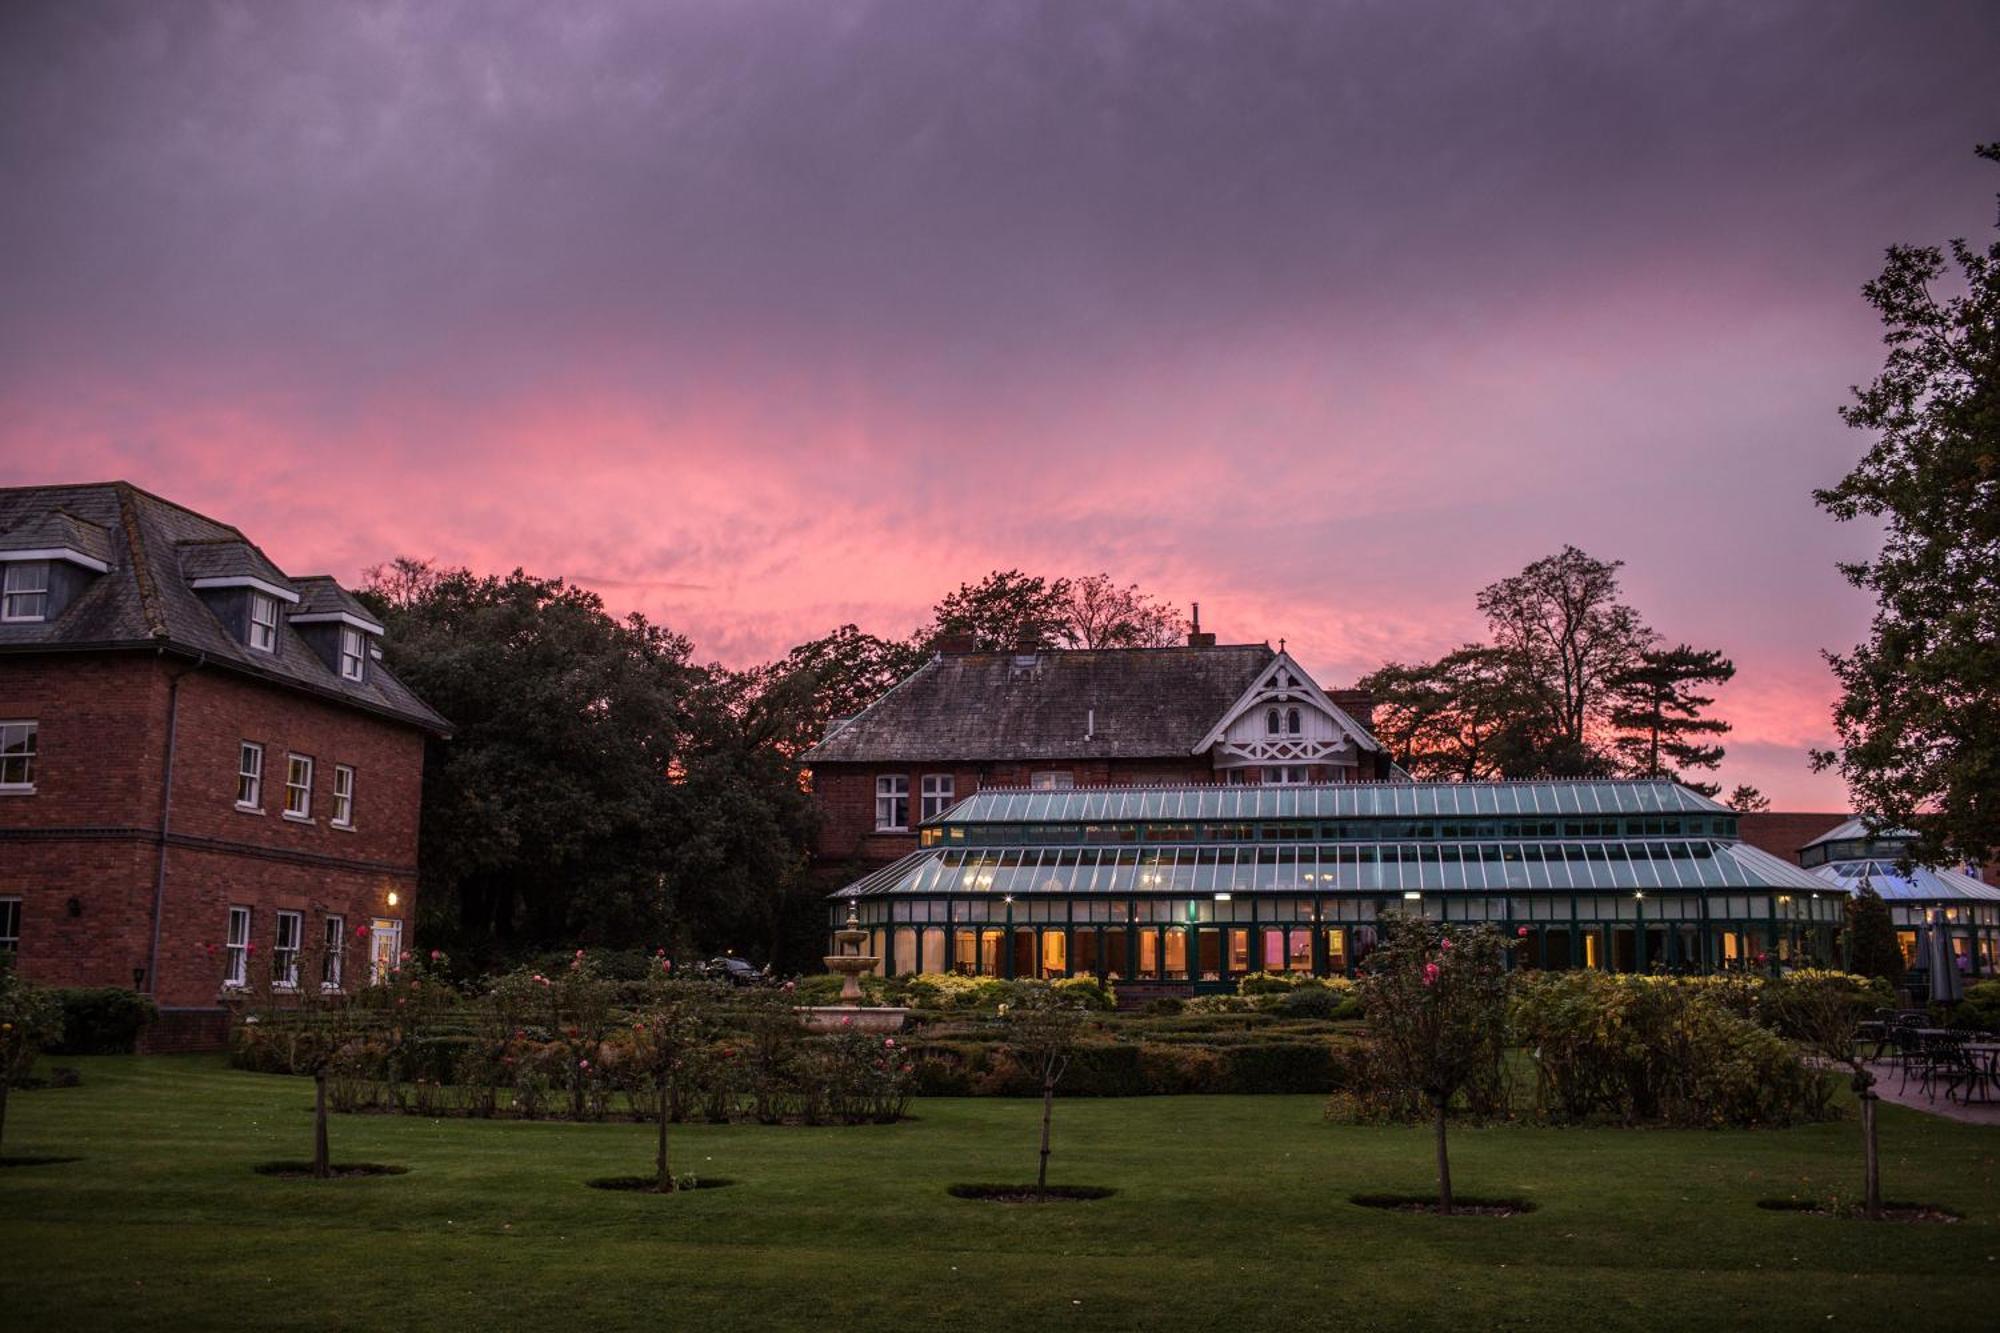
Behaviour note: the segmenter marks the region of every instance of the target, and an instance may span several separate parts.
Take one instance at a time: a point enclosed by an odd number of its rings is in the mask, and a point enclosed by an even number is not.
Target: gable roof
[[[1245,714],[1268,702],[1304,700],[1330,716],[1337,728],[1361,751],[1376,751],[1381,748],[1374,738],[1353,718],[1330,699],[1286,651],[1280,650],[1237,700],[1192,748],[1193,753],[1203,752],[1222,740],[1232,725]],[[1282,686],[1275,683],[1280,669],[1288,673],[1291,684]]]
[[[101,533],[107,572],[97,576],[52,621],[0,624],[0,654],[89,649],[164,649],[369,711],[442,735],[450,725],[379,662],[372,663],[363,682],[344,681],[284,620],[277,654],[254,652],[229,633],[194,587],[196,579],[267,583],[298,599],[300,581],[289,579],[237,529],[122,482],[0,489],[0,534],[43,531],[56,515],[86,541],[92,528]],[[22,549],[0,540],[0,550]]]
[[[939,654],[856,716],[837,726],[803,757],[807,764],[880,761],[1185,758],[1222,713],[1254,685],[1277,654],[1266,643],[1220,646]]]

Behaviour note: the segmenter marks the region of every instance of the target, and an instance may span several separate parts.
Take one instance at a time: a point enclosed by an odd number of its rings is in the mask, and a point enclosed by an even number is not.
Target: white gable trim
[[[109,564],[67,546],[43,548],[0,550],[0,562],[61,561],[74,564],[101,574],[109,571]]]
[[[338,623],[375,635],[382,635],[387,633],[382,625],[345,611],[333,611],[291,615],[289,619],[292,624]]]
[[[1284,651],[1280,651],[1260,672],[1256,680],[1193,749],[1193,755],[1206,752],[1221,741],[1234,723],[1255,709],[1273,704],[1303,701],[1311,704],[1330,716],[1339,730],[1353,743],[1357,751],[1379,751],[1380,747],[1374,738],[1349,715],[1330,700],[1306,672]],[[1280,688],[1274,683],[1279,670],[1286,671],[1294,683],[1288,688]]]
[[[296,592],[252,576],[213,576],[191,579],[190,586],[196,590],[244,587],[267,595],[289,604],[298,604],[302,598]]]

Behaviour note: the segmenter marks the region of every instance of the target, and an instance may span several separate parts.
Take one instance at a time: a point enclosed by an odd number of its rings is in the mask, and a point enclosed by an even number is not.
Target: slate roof
[[[953,760],[973,762],[1048,759],[1139,759],[1189,755],[1218,719],[1252,684],[1277,654],[1266,644],[1191,647],[939,654],[866,709],[835,729],[804,756],[805,763]]]
[[[111,556],[110,533],[102,526],[82,519],[62,509],[53,509],[45,512],[20,514],[11,524],[0,518],[0,551],[13,551],[47,549],[70,549],[96,560],[109,563]]]
[[[82,649],[163,648],[285,686],[297,688],[444,735],[450,725],[379,662],[371,662],[365,683],[344,681],[287,625],[282,629],[277,654],[256,653],[230,635],[190,583],[196,577],[247,575],[296,589],[301,581],[287,579],[242,532],[123,482],[0,489],[0,534],[37,531],[56,516],[86,532],[92,526],[104,534],[102,557],[112,568],[96,578],[51,622],[0,624],[0,654]],[[0,539],[0,549],[34,549]]]
[[[379,618],[328,575],[306,575],[292,579],[292,585],[301,597],[301,602],[290,611],[293,616],[319,616],[343,613],[372,624],[379,624]]]

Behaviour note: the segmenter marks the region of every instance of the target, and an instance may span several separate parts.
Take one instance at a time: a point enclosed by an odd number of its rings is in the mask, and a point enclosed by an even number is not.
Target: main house
[[[859,714],[835,723],[805,758],[822,818],[815,859],[824,868],[861,868],[884,865],[916,848],[918,826],[987,787],[1045,790],[1198,782],[1286,787],[1387,777],[1389,758],[1370,733],[1372,700],[1364,691],[1325,691],[1286,651],[1263,644],[1220,645],[1197,629],[1184,647],[983,652],[949,646]]]
[[[134,987],[153,996],[163,1012],[152,1038],[155,1047],[219,1041],[222,991],[268,966],[281,984],[335,987],[396,957],[416,903],[418,814],[426,737],[444,735],[446,724],[383,665],[380,623],[330,576],[287,576],[240,530],[123,483],[0,489],[0,944],[25,976],[52,984]],[[313,976],[300,976],[301,955],[318,958]]]
[[[946,971],[1012,977],[1105,976],[1135,994],[1153,987],[1227,986],[1253,970],[1349,975],[1377,941],[1378,922],[1391,911],[1497,925],[1516,941],[1519,965],[1637,971],[1765,967],[1831,958],[1845,890],[1743,841],[1736,812],[1671,781],[1409,782],[1373,738],[1366,695],[1324,691],[1280,645],[1218,645],[1198,634],[1184,648],[1079,652],[942,653],[853,718],[836,724],[807,757],[823,816],[819,861],[850,871],[829,910],[834,923],[853,911],[883,972]]]

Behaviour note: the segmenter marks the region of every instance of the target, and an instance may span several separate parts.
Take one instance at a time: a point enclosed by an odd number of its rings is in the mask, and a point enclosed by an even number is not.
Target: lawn
[[[1462,1193],[1523,1196],[1539,1206],[1525,1217],[1445,1219],[1355,1207],[1348,1195],[1427,1186],[1427,1132],[1327,1125],[1316,1097],[1198,1097],[1064,1102],[1057,1109],[1054,1180],[1117,1187],[1107,1201],[1021,1208],[950,1198],[949,1183],[1031,1179],[1037,1105],[1007,1100],[920,1100],[909,1123],[855,1128],[689,1127],[675,1130],[683,1170],[735,1179],[734,1186],[662,1198],[587,1190],[586,1178],[647,1169],[651,1131],[642,1126],[335,1118],[334,1158],[407,1164],[410,1175],[324,1183],[261,1178],[252,1164],[310,1150],[309,1083],[231,1071],[217,1057],[79,1059],[84,1086],[16,1095],[10,1108],[6,1152],[80,1155],[77,1163],[0,1169],[0,1323],[10,1328],[848,1327],[862,1329],[1055,1325],[1079,1328],[1413,1327],[1446,1324],[1463,1329],[1688,1326],[1993,1328],[2000,1320],[2000,1133],[1885,1106],[1882,1130],[1889,1197],[1948,1205],[1967,1216],[1951,1225],[1873,1225],[1758,1210],[1758,1198],[1853,1189],[1859,1173],[1853,1121],[1780,1132],[1583,1131],[1509,1127],[1454,1132],[1455,1177]]]

